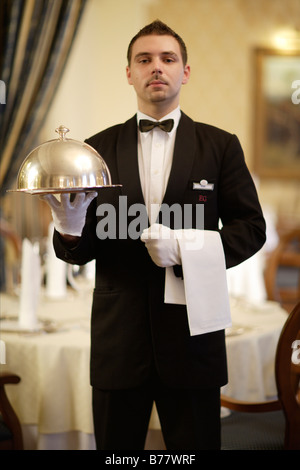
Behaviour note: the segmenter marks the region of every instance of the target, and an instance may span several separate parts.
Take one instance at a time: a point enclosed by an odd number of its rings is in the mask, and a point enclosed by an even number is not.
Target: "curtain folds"
[[[0,0],[0,26],[1,32],[0,41],[0,78],[5,85],[6,93],[6,104],[0,104],[0,143],[1,161],[0,184],[0,197],[4,196],[7,189],[11,188],[24,159],[37,143],[37,137],[42,124],[46,116],[60,79],[87,0]]]

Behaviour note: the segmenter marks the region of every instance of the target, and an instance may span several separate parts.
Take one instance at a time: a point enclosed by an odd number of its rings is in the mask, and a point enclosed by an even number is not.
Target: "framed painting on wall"
[[[300,179],[300,51],[291,50],[255,49],[255,102],[254,125],[254,167],[256,174],[260,177],[287,178]]]

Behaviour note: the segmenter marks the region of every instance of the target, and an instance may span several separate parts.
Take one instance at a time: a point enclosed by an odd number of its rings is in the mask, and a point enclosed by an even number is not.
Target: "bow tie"
[[[172,129],[174,124],[174,120],[172,119],[167,119],[169,120],[162,121],[140,120],[139,123],[139,128],[141,132],[147,132],[151,130],[155,127],[159,127],[161,129],[166,132],[170,132]]]

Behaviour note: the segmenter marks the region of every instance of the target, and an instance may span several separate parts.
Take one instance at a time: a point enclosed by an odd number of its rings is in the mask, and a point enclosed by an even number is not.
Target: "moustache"
[[[160,75],[155,75],[155,76],[151,78],[152,79],[148,81],[147,84],[148,85],[152,84],[152,83],[157,81],[163,84],[167,84],[167,82],[163,80],[158,76]]]

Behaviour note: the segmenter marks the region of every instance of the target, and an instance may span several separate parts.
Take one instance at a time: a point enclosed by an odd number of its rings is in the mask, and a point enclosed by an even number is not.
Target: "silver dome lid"
[[[23,162],[19,170],[17,178],[17,189],[12,191],[21,191],[33,194],[72,192],[77,192],[93,190],[98,188],[118,186],[121,185],[112,185],[110,172],[104,160],[96,150],[86,143],[71,139],[66,138],[66,134],[70,130],[64,126],[61,126],[55,130],[59,135],[58,139],[48,141],[40,145],[30,152]]]

